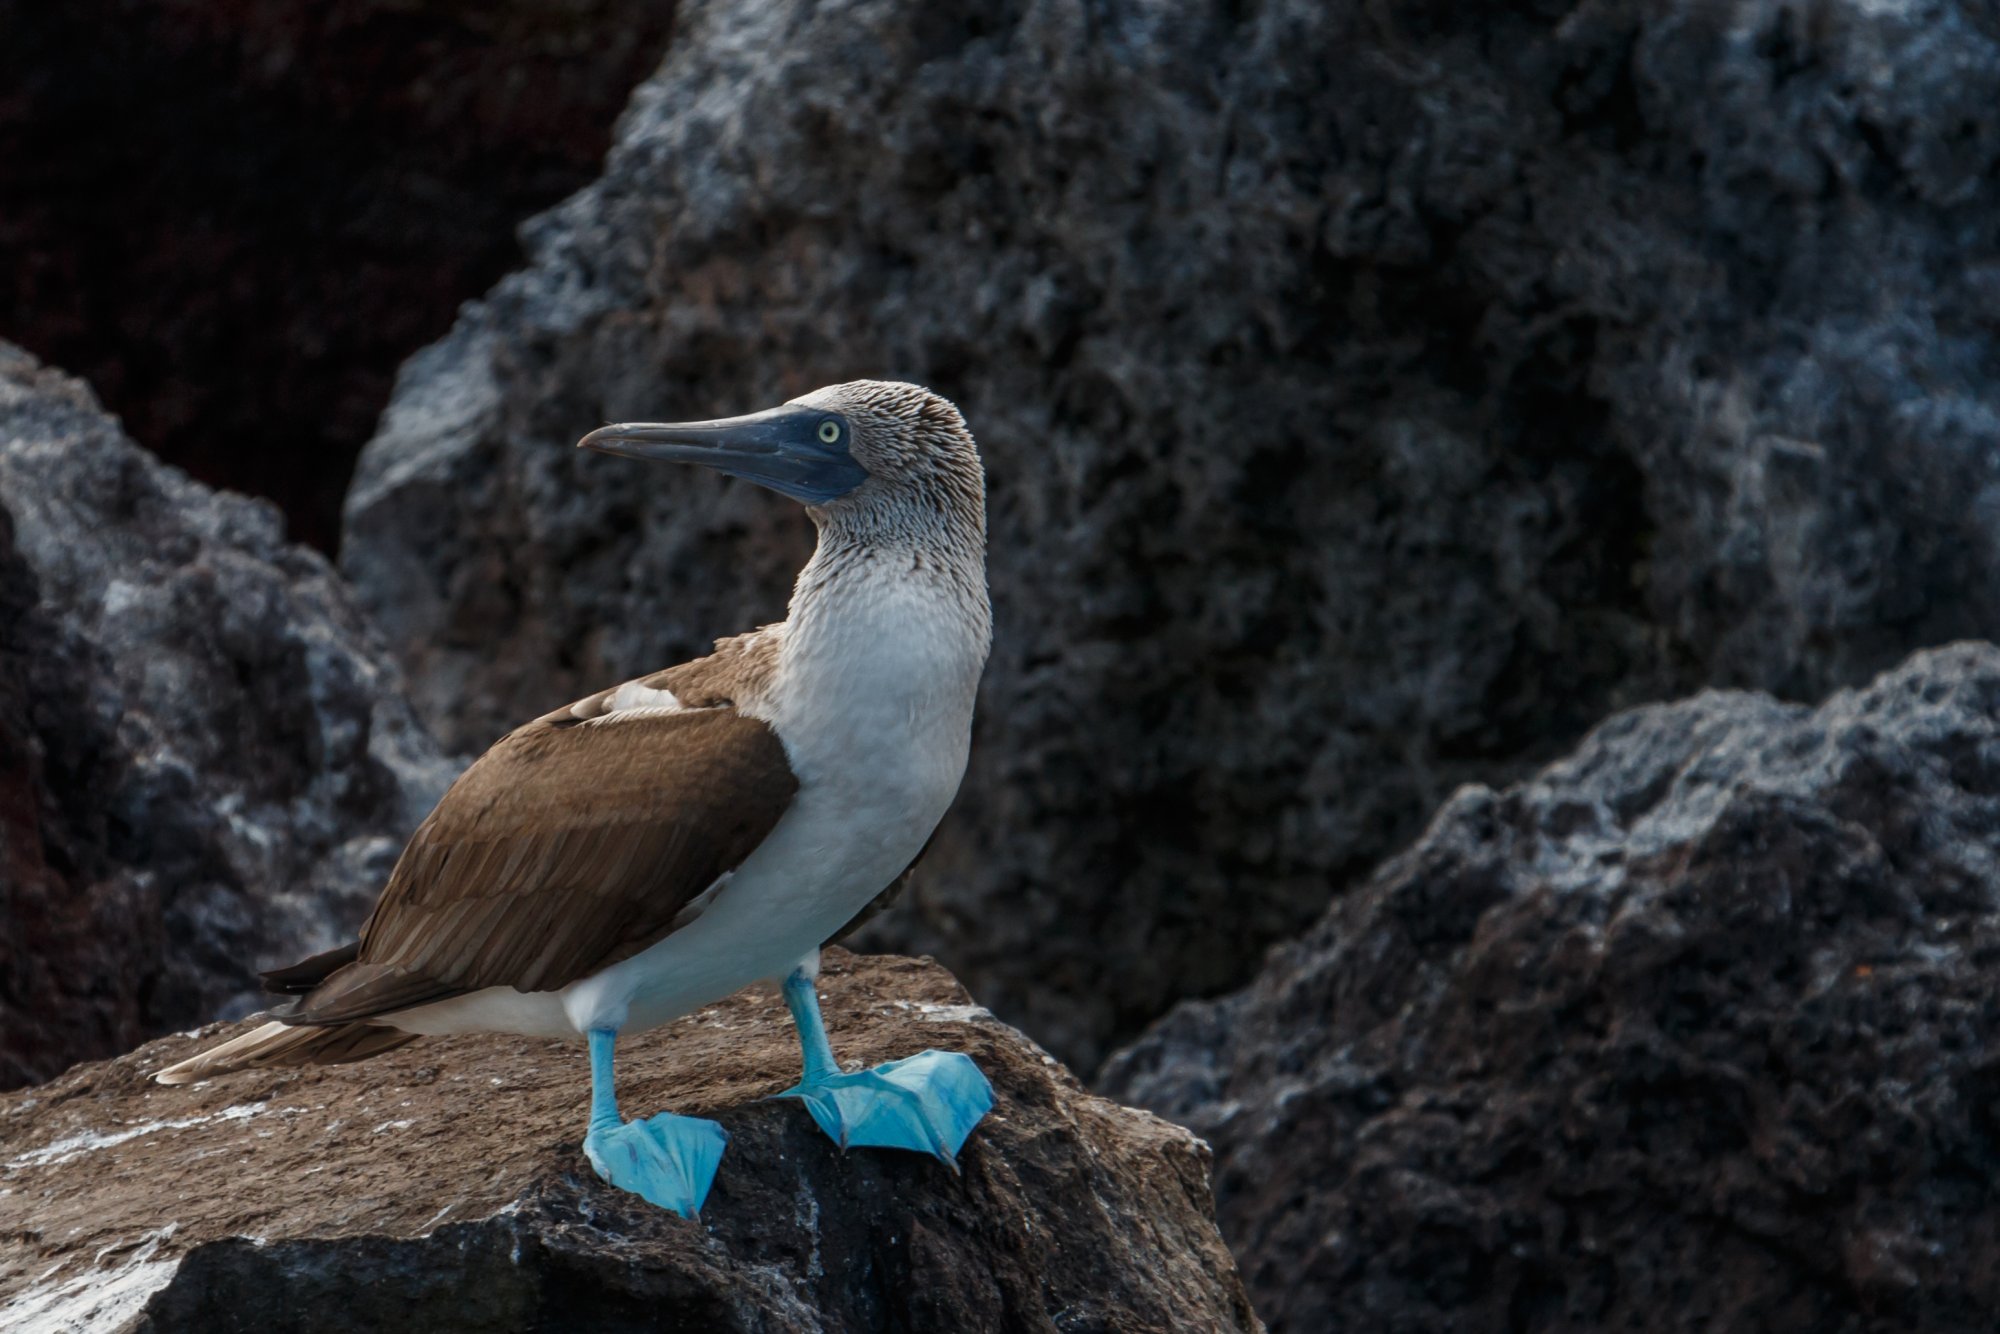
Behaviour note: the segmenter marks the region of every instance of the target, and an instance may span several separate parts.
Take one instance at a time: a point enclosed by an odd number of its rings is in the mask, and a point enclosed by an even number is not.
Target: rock
[[[604,420],[742,412],[853,375],[908,374],[955,398],[978,431],[991,468],[997,638],[964,797],[912,893],[871,939],[937,953],[997,1009],[1082,1066],[1183,996],[1216,994],[1250,978],[1266,945],[1297,933],[1464,780],[1511,781],[1620,707],[1720,683],[1812,699],[1953,636],[2000,633],[2000,321],[1999,37],[1979,0],[1697,3],[1380,7],[1304,0],[1202,7],[865,0],[841,5],[686,3],[670,54],[629,107],[601,180],[525,229],[533,262],[466,309],[448,338],[410,360],[348,498],[343,561],[449,747],[468,752],[572,694],[670,663],[779,613],[810,533],[783,500],[685,471],[575,455],[574,440]]]
[[[278,499],[300,538],[332,550],[349,470],[385,402],[398,361],[448,328],[458,305],[520,263],[516,223],[588,182],[599,168],[612,123],[634,84],[655,65],[673,20],[671,0],[71,0],[0,0],[0,189],[0,335],[86,378],[146,445],[207,482]]]
[[[103,788],[117,770],[109,731],[84,711],[76,682],[85,676],[86,647],[40,611],[34,577],[15,549],[11,515],[0,505],[0,924],[0,1087],[12,1087],[59,1070],[80,1052],[98,1053],[128,1047],[145,1029],[136,987],[114,988],[130,961],[163,955],[157,917],[138,910],[141,898],[127,878],[106,873],[104,820],[83,800],[66,809],[56,792],[84,795]]]
[[[74,1060],[124,1051],[145,1036],[251,1008],[260,992],[252,972],[352,938],[406,835],[440,795],[452,772],[404,699],[394,664],[326,560],[287,542],[273,506],[206,490],[127,440],[81,384],[0,343],[0,921],[0,1088],[50,1076]]]
[[[1749,693],[1713,693],[1623,713],[1594,730],[1573,754],[1509,790],[1462,789],[1411,848],[1388,862],[1237,996],[1182,1007],[1106,1068],[1106,1088],[1188,1124],[1214,1144],[1220,1219],[1273,1330],[1965,1331],[1990,1327],[2000,1285],[2000,992],[2000,648],[1965,643],[1920,655],[1866,687],[1809,709]]]
[[[588,1082],[581,1044],[497,1037],[426,1040],[363,1064],[227,1078],[178,1090],[153,1085],[148,1076],[224,1030],[174,1036],[0,1103],[0,1323],[11,1329],[255,1329],[316,1331],[677,1328],[784,1332],[857,1329],[1206,1331],[1259,1329],[1213,1221],[1206,1149],[1182,1129],[1091,1095],[1039,1048],[980,1009],[933,963],[831,952],[822,988],[834,1040],[844,1059],[872,1063],[931,1045],[970,1052],[997,1085],[998,1105],[961,1152],[959,1175],[918,1154],[834,1148],[795,1102],[758,1101],[797,1080],[797,1040],[776,994],[750,991],[620,1047],[620,1094],[629,1115],[669,1108],[719,1118],[733,1136],[702,1219],[686,1222],[598,1181],[580,1157]]]

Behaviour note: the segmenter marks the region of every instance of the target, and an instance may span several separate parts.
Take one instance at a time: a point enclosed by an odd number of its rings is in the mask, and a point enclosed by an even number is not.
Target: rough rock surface
[[[1386,864],[1236,997],[1184,1006],[1106,1068],[1106,1087],[1190,1125],[1214,1144],[1220,1218],[1273,1330],[1969,1331],[1991,1329],[2000,1294],[2000,648],[1964,644],[1926,654],[1813,710],[1749,693],[1714,693],[1617,715],[1568,757],[1508,791],[1462,789],[1413,847]]]
[[[153,1086],[147,1075],[218,1034],[180,1035],[0,1102],[0,1324],[8,1328],[494,1331],[535,1329],[756,1331],[951,1330],[1249,1331],[1258,1327],[1213,1220],[1206,1150],[1183,1129],[1090,1095],[1039,1049],[974,1005],[946,973],[923,960],[831,954],[823,988],[833,1040],[845,1060],[872,1063],[929,1046],[968,1051],[996,1083],[998,1106],[962,1151],[958,1176],[925,1156],[858,1150],[842,1156],[795,1103],[755,1101],[796,1081],[799,1051],[780,999],[751,991],[620,1047],[620,1098],[629,1116],[670,1108],[719,1118],[733,1137],[701,1220],[683,1222],[595,1179],[579,1152],[588,1085],[581,1045],[507,1038],[430,1039],[361,1065],[222,1079],[183,1090]]]
[[[207,482],[278,499],[300,538],[331,549],[352,461],[373,429],[399,360],[448,329],[457,306],[520,263],[516,223],[588,182],[599,169],[611,126],[633,85],[655,65],[673,19],[669,0],[25,0],[0,0],[0,336],[86,378],[145,445]]]
[[[451,772],[401,693],[395,667],[334,571],[319,555],[286,542],[273,506],[206,490],[128,441],[83,385],[0,343],[0,1088],[50,1076],[75,1060],[125,1051],[144,1037],[248,1008],[257,988],[250,970],[337,943],[354,932],[406,836],[441,792]]]
[[[410,670],[424,715],[463,751],[579,690],[660,666],[778,613],[810,535],[783,500],[684,471],[574,455],[576,437],[604,420],[739,412],[852,375],[908,374],[956,398],[978,431],[991,468],[997,634],[965,796],[916,890],[876,937],[937,952],[990,1003],[1081,1064],[1182,997],[1233,987],[1464,781],[1514,778],[1620,707],[1720,683],[1813,699],[1930,643],[2000,631],[2000,234],[2000,29],[1984,1],[1603,0],[1588,5],[995,3],[978,0],[686,4],[666,64],[634,97],[602,180],[527,228],[533,263],[466,310],[449,339],[412,359],[349,497],[344,564]]]

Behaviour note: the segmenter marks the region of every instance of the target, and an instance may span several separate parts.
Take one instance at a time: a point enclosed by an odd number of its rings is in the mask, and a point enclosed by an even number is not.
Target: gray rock
[[[452,772],[401,693],[396,668],[330,565],[315,553],[287,543],[274,506],[204,489],[131,443],[83,385],[0,343],[0,756],[0,898],[8,921],[0,951],[0,1086],[48,1077],[76,1059],[124,1050],[145,1036],[251,1008],[258,990],[251,971],[352,938],[404,838],[440,795]]]
[[[1988,1330],[2000,1300],[2000,992],[2000,648],[1966,643],[1931,652],[1814,710],[1750,693],[1712,693],[1611,718],[1565,759],[1505,792],[1468,786],[1448,803],[1419,840],[1351,893],[1238,996],[1182,1006],[1105,1069],[1107,1088],[1192,1126],[1214,1145],[1219,1213],[1260,1309],[1276,1331]]]
[[[1813,698],[1947,638],[2000,633],[2000,235],[2000,31],[1982,0],[1396,6],[1297,0],[1203,7],[870,0],[839,6],[686,3],[669,57],[628,108],[602,180],[526,228],[533,262],[465,311],[450,337],[409,362],[348,500],[344,565],[404,661],[422,713],[461,751],[582,690],[671,662],[779,612],[809,533],[783,501],[709,478],[573,454],[574,439],[603,420],[739,412],[852,375],[909,374],[959,401],[990,460],[998,636],[964,798],[915,891],[872,939],[939,953],[986,1000],[1082,1065],[1182,996],[1215,994],[1250,977],[1265,945],[1296,932],[1462,782],[1517,777],[1620,707],[1720,683]]]
[[[427,1040],[366,1062],[161,1088],[149,1076],[199,1045],[180,1034],[0,1103],[0,1326],[10,1330],[142,1334],[218,1330],[463,1334],[534,1330],[800,1334],[877,1330],[1251,1334],[1260,1329],[1214,1221],[1206,1149],[1184,1129],[1091,1095],[1035,1045],[982,1010],[935,964],[831,952],[824,990],[828,1019],[844,1058],[874,1064],[930,1045],[970,1053],[996,1085],[997,1106],[962,1148],[958,1173],[922,1154],[834,1147],[796,1102],[769,1099],[799,1076],[797,1037],[778,997],[749,991],[620,1047],[620,1090],[631,1116],[661,1108],[719,1118],[732,1138],[699,1221],[683,1220],[599,1181],[581,1157],[588,1085],[583,1045],[494,1035]]]

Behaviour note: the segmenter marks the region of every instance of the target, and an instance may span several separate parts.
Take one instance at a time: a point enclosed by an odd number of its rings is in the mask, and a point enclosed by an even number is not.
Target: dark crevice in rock
[[[298,537],[330,552],[353,459],[373,428],[400,360],[447,328],[456,308],[520,262],[516,224],[592,179],[628,91],[656,63],[673,19],[669,0],[339,0],[303,5],[284,0],[0,1],[0,335],[87,379],[138,439],[208,483],[275,499]]]

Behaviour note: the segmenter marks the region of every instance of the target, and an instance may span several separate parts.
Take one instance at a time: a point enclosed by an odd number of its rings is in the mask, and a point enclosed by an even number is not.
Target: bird
[[[712,654],[598,691],[510,731],[459,776],[405,846],[356,941],[263,975],[269,989],[286,997],[257,1028],[158,1072],[161,1084],[185,1084],[242,1069],[358,1061],[428,1035],[492,1032],[584,1040],[591,1080],[584,1155],[601,1178],[689,1218],[705,1202],[728,1138],[715,1122],[668,1112],[626,1121],[615,1100],[615,1045],[758,982],[777,981],[801,1042],[802,1078],[787,1091],[838,1144],[925,1151],[950,1165],[993,1102],[992,1085],[967,1054],[929,1050],[852,1073],[835,1060],[815,990],[821,949],[876,911],[901,887],[955,796],[968,762],[975,694],[992,642],[983,468],[973,434],[951,401],[914,383],[866,379],[825,387],[758,413],[709,421],[617,423],[588,432],[579,447],[631,459],[697,464],[799,501],[817,529],[816,551],[797,577],[785,620],[716,642]]]

